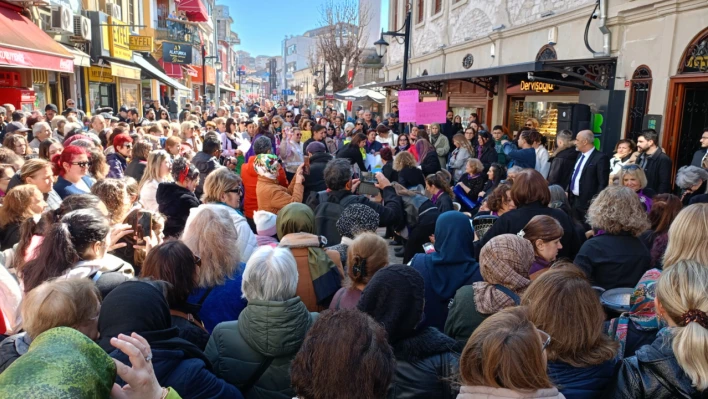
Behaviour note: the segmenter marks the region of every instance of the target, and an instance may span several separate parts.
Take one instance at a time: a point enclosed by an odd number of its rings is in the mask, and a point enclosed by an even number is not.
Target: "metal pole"
[[[404,40],[404,51],[403,74],[401,88],[401,90],[405,90],[407,83],[407,77],[409,58],[410,34],[411,11],[409,10],[406,15],[405,27]]]
[[[205,70],[206,64],[206,49],[203,43],[202,45],[202,64],[203,86],[203,107],[202,112],[206,111],[207,106],[206,93],[206,68]]]
[[[215,56],[214,61],[219,61],[218,27],[216,19],[216,12],[212,15],[214,30],[214,51],[213,55]],[[215,106],[217,110],[220,105],[220,88],[219,84],[221,71],[215,69]]]

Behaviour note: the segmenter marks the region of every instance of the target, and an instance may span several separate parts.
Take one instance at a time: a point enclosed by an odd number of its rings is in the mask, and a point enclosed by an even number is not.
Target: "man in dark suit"
[[[605,188],[608,184],[609,180],[610,166],[610,160],[607,155],[595,149],[594,144],[594,134],[589,130],[583,130],[577,134],[575,146],[579,154],[574,166],[573,172],[568,190],[568,195],[574,216],[578,221],[585,222],[585,215],[589,207],[592,198]]]

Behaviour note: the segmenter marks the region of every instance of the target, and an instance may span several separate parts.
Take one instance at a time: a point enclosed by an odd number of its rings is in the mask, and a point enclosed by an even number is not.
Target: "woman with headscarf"
[[[530,284],[529,270],[535,258],[533,246],[529,241],[517,235],[509,234],[503,234],[492,239],[483,247],[480,256],[479,269],[484,280],[464,286],[457,291],[451,304],[444,331],[463,345],[469,338],[477,327],[488,317],[507,307],[520,304],[520,296]]]
[[[324,310],[328,307],[333,296],[341,286],[341,280],[344,275],[339,254],[337,251],[322,249],[327,240],[322,237],[315,235],[315,219],[314,214],[310,207],[301,203],[292,203],[284,207],[277,215],[277,231],[280,242],[279,246],[289,248],[295,257],[298,267],[298,281],[297,294],[311,312]]]
[[[450,150],[450,143],[448,139],[442,132],[441,126],[437,123],[430,124],[430,143],[434,148],[436,152],[441,169],[446,167],[447,161],[447,157]]]
[[[478,264],[474,257],[470,243],[474,241],[474,233],[468,217],[459,212],[448,212],[440,215],[436,222],[434,252],[429,254],[416,254],[409,264],[419,271],[425,280],[425,307],[424,312],[425,318],[421,321],[421,326],[431,326],[443,330],[448,314],[448,304],[460,287],[482,280]]]
[[[258,175],[258,181],[256,187],[256,193],[258,206],[258,210],[264,210],[276,214],[285,206],[291,203],[299,203],[303,201],[304,189],[304,177],[303,170],[304,164],[299,166],[288,188],[282,187],[278,182],[278,176],[281,165],[278,161],[278,157],[272,154],[258,154],[253,165]]]
[[[388,338],[396,357],[396,371],[393,384],[389,389],[390,397],[401,398],[453,398],[457,393],[450,378],[457,373],[459,356],[452,351],[456,342],[433,327],[419,327],[425,304],[425,281],[418,271],[404,265],[391,265],[378,271],[369,282],[363,292],[357,306],[359,310],[370,315],[386,329]]]
[[[347,255],[348,249],[357,235],[364,232],[376,232],[379,224],[379,214],[367,205],[357,203],[345,207],[336,223],[337,229],[342,238],[340,243],[326,248],[328,250],[335,250],[339,252],[343,268],[347,267]]]
[[[128,363],[128,356],[111,345],[110,340],[120,334],[127,335],[136,332],[147,340],[151,350],[150,355],[155,375],[161,386],[171,386],[184,398],[242,398],[241,394],[234,386],[216,377],[212,372],[211,363],[197,346],[178,337],[180,329],[172,327],[169,307],[165,296],[161,290],[166,288],[160,283],[151,283],[143,281],[129,281],[120,285],[104,298],[99,318],[100,339],[98,343],[111,357],[124,363]],[[121,386],[126,383],[119,377],[116,382]]]

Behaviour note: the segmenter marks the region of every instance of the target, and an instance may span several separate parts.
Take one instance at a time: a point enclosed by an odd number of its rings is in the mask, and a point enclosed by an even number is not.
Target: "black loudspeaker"
[[[591,123],[591,111],[589,106],[584,104],[567,103],[563,103],[557,105],[557,132],[564,130],[570,130],[573,134],[573,140],[579,131],[590,129]]]

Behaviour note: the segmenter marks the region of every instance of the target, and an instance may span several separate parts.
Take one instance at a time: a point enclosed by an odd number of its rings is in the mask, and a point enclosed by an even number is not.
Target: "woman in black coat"
[[[346,145],[336,154],[336,158],[348,159],[352,165],[356,163],[361,171],[367,171],[367,169],[364,162],[364,158],[361,149],[365,146],[366,142],[366,135],[359,133],[354,135],[350,143]]]
[[[163,232],[166,237],[179,237],[184,229],[191,208],[198,207],[201,203],[194,193],[199,181],[199,170],[192,164],[184,158],[178,158],[173,162],[171,172],[174,182],[160,183],[156,192],[156,200],[158,204],[158,209],[166,218]]]
[[[416,165],[415,157],[410,152],[401,152],[396,157],[393,163],[393,167],[398,173],[397,181],[406,188],[412,188],[418,186],[425,186],[425,177],[420,169]]]
[[[326,147],[322,145],[317,147],[316,151],[313,146],[313,150],[317,152],[308,153],[309,157],[309,174],[304,175],[305,179],[303,184],[304,190],[303,199],[307,200],[312,192],[317,192],[326,190],[326,185],[324,181],[324,170],[328,162],[333,159],[332,155],[326,152]]]
[[[479,159],[482,163],[484,167],[484,174],[488,171],[492,164],[498,162],[498,155],[495,149],[495,142],[493,138],[489,132],[485,131],[479,131],[477,138],[479,146],[477,151],[479,153],[472,155]]]
[[[430,175],[435,173],[441,170],[440,162],[438,158],[437,154],[433,146],[425,139],[421,138],[416,141],[415,147],[419,156],[421,169],[424,176]]]
[[[391,148],[385,147],[381,149],[380,153],[383,165],[381,171],[384,175],[390,182],[394,182],[398,180],[398,171],[394,169],[393,155]]]
[[[559,250],[558,257],[574,259],[584,238],[576,232],[571,218],[560,209],[549,208],[550,194],[546,181],[540,173],[533,169],[525,169],[516,174],[511,191],[511,197],[517,208],[501,215],[484,236],[474,243],[475,255],[477,259],[482,247],[493,237],[503,234],[518,234],[535,215],[548,215],[556,219],[562,226],[564,233],[561,239],[562,249]]]
[[[435,174],[429,175],[426,178],[426,190],[431,196],[431,201],[439,210],[441,214],[448,211],[454,211],[453,200],[454,195],[448,183],[442,173],[440,172]]]
[[[575,148],[571,143],[572,134],[568,131],[564,130],[558,134],[556,140],[558,145],[554,152],[553,156],[550,160],[550,167],[547,179],[549,185],[558,185],[564,189],[568,188],[579,152]]]

